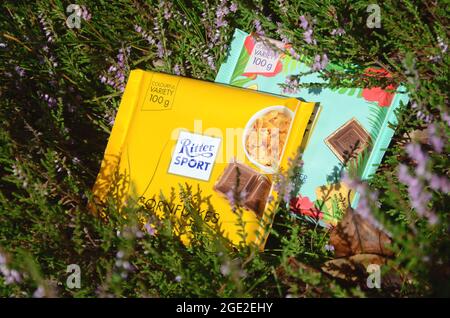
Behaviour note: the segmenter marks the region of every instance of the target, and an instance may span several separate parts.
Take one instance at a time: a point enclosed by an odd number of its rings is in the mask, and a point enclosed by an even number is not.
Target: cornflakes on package
[[[335,225],[349,206],[356,208],[358,204],[359,194],[352,191],[341,179],[344,170],[365,180],[374,174],[395,132],[389,126],[396,123],[395,110],[401,102],[407,103],[408,97],[401,89],[392,86],[384,89],[378,87],[372,88],[343,87],[335,89],[306,88],[294,89],[283,89],[283,85],[289,82],[290,76],[302,74],[299,83],[325,83],[310,66],[313,62],[301,55],[297,60],[285,52],[290,52],[290,45],[270,38],[257,37],[236,28],[226,60],[221,66],[217,75],[215,81],[240,87],[313,101],[320,105],[320,112],[316,118],[303,153],[303,182],[298,195],[291,203],[292,213],[301,218],[305,218],[324,226]],[[390,76],[385,70],[368,68],[367,75]],[[328,64],[327,68],[343,69],[338,65]]]
[[[181,221],[192,216],[186,207],[186,187],[201,192],[201,196],[209,200],[200,203],[196,212],[206,224],[216,227],[235,244],[241,243],[240,227],[243,223],[246,243],[255,243],[262,248],[267,237],[264,230],[271,221],[271,213],[268,208],[269,196],[277,196],[273,191],[274,174],[288,167],[288,158],[296,156],[315,105],[298,100],[225,85],[158,73],[133,70],[130,75],[105,152],[103,161],[93,191],[97,202],[102,203],[111,194],[125,205],[133,202],[147,212],[162,217],[167,211]],[[185,241],[189,243],[189,233],[179,233]],[[235,212],[238,203],[242,214]]]

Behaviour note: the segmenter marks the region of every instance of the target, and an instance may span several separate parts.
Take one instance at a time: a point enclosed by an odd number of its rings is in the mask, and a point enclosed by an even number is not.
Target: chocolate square
[[[236,191],[236,193],[243,196],[241,204],[245,207],[256,212],[258,216],[262,216],[271,187],[271,181],[265,176],[247,166],[240,163],[232,162],[227,166],[222,175],[213,188],[227,197],[231,191]]]
[[[239,163],[231,162],[226,168],[223,173],[221,177],[215,185],[215,190],[226,194],[237,186],[236,192],[240,193],[245,188],[248,183],[252,183],[253,181],[252,179],[256,177],[258,173],[249,167]]]
[[[271,184],[267,177],[263,176],[264,175],[259,175],[253,182],[248,184],[249,190],[246,189],[247,196],[244,202],[244,206],[256,212],[259,217],[262,217],[269,193],[271,188]]]
[[[370,136],[361,124],[354,118],[352,118],[328,137],[324,140],[326,144],[339,159],[341,162],[345,163],[349,161],[350,159],[355,158],[370,144]]]

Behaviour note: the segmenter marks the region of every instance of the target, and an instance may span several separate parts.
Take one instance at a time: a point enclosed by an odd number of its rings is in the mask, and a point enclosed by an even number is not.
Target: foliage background
[[[54,0],[33,1],[1,1],[0,8],[0,265],[0,295],[4,297],[177,297],[250,296],[297,297],[448,296],[450,292],[449,242],[448,149],[449,116],[448,103],[448,8],[433,1],[381,1],[381,28],[367,28],[369,1],[220,1],[88,0],[78,2],[83,6],[80,29],[66,26],[68,1]],[[334,257],[328,246],[329,231],[292,218],[286,209],[278,208],[277,224],[284,234],[273,232],[274,243],[262,254],[251,248],[233,249],[223,240],[199,235],[192,247],[186,248],[170,233],[170,222],[160,223],[156,237],[151,230],[137,227],[134,209],[129,208],[127,220],[121,218],[111,204],[108,223],[91,216],[86,208],[129,70],[139,68],[177,74],[212,81],[225,55],[235,27],[277,38],[288,37],[297,53],[311,57],[326,53],[331,62],[346,65],[350,72],[324,71],[330,86],[349,84],[362,87],[402,83],[408,90],[413,103],[400,107],[395,137],[376,175],[370,181],[370,192],[379,192],[372,214],[392,234],[395,256],[386,267],[397,269],[405,278],[395,288],[367,289],[365,281],[351,282],[334,278],[321,270],[321,264]],[[82,271],[81,289],[69,289],[66,284],[68,264],[78,264]],[[314,23],[315,45],[306,43],[299,19],[302,14]],[[382,67],[392,73],[392,78],[377,80],[362,76],[367,66]],[[423,143],[414,139],[412,132],[417,129],[429,129],[435,127]],[[399,167],[403,163],[414,178],[408,182],[399,182]],[[346,33],[336,37],[331,31],[339,27]],[[428,222],[431,214],[439,220],[436,224]],[[420,148],[406,148],[409,143]]]

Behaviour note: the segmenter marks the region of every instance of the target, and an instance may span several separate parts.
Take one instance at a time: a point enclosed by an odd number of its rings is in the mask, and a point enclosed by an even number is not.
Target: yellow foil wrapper
[[[111,195],[123,206],[134,202],[150,214],[155,214],[162,218],[165,208],[179,220],[190,217],[185,208],[186,198],[181,195],[180,187],[191,186],[194,193],[200,188],[202,197],[209,198],[208,202],[202,202],[197,213],[210,227],[219,227],[221,232],[235,244],[243,243],[240,233],[239,218],[244,222],[245,244],[254,243],[263,248],[267,237],[267,229],[273,218],[268,202],[270,196],[276,197],[271,185],[275,173],[287,169],[288,159],[296,156],[315,104],[302,101],[214,83],[147,71],[133,70],[130,75],[115,121],[93,191],[98,207]],[[256,211],[251,204],[239,204],[242,213],[239,217],[228,193],[218,186],[230,164],[237,164],[254,172],[258,180],[264,180],[261,187],[269,183],[269,191],[264,198],[263,211]],[[250,191],[246,188],[235,195],[236,190],[231,197],[244,200],[250,195]],[[284,126],[286,122],[284,115],[291,118],[287,127],[274,127],[279,123]],[[266,159],[271,154],[277,154],[275,162]],[[283,141],[276,150],[276,137]],[[190,235],[186,234],[183,238],[188,244]],[[255,136],[254,131],[259,127],[261,132]],[[267,141],[262,138],[269,135],[271,139]],[[254,197],[260,193],[253,193]]]

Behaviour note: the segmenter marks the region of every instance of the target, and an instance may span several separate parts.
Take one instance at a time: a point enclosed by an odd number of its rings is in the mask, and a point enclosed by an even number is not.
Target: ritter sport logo
[[[190,133],[182,130],[179,134],[177,142],[168,171],[170,173],[207,181],[209,180],[214,163],[218,152],[221,139],[213,137]]]

